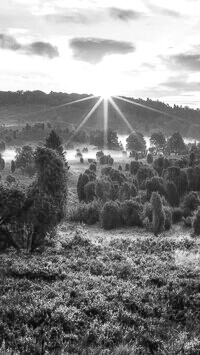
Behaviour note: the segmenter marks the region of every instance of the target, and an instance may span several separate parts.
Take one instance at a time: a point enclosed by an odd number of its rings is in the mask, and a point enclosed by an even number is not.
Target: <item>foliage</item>
[[[168,139],[167,144],[167,148],[170,153],[174,153],[179,154],[185,151],[186,151],[186,147],[183,139],[180,133],[178,132],[176,132]]]
[[[140,188],[143,189],[145,188],[146,181],[147,179],[151,179],[152,177],[156,175],[156,174],[155,170],[148,166],[144,166],[146,165],[142,166],[138,169],[136,176],[138,181],[138,183]]]
[[[111,199],[112,191],[112,186],[111,181],[108,180],[108,178],[104,178],[104,177],[100,179],[97,179],[96,184],[96,188],[95,192],[97,197],[98,198],[104,202],[105,202]]]
[[[161,151],[163,151],[166,145],[166,140],[164,134],[161,132],[153,132],[150,138],[150,142],[151,146],[155,147],[156,151],[156,152]]]
[[[179,201],[180,202],[178,193],[177,188],[174,182],[172,181],[167,181],[166,184],[166,188],[165,186],[166,192],[166,196],[167,200],[172,207],[175,207],[179,205]]]
[[[120,186],[119,193],[119,200],[122,201],[129,200],[131,196],[131,189],[130,185],[126,182],[125,182]]]
[[[166,194],[165,193],[164,183],[163,179],[157,176],[155,176],[150,179],[147,179],[146,182],[147,197],[149,200],[153,191],[157,191],[161,196]]]
[[[19,149],[18,150],[15,159],[16,168],[20,168],[23,172],[24,171],[30,166],[34,165],[34,151],[32,147],[28,145],[26,145]]]
[[[81,201],[85,201],[86,199],[84,188],[86,184],[90,181],[89,175],[85,173],[81,174],[79,176],[77,184],[77,192],[80,203]]]
[[[121,216],[120,207],[118,203],[113,201],[109,201],[105,203],[103,207],[100,215],[100,219],[102,227],[107,230],[111,229],[116,228],[121,225]]]
[[[146,150],[146,142],[142,133],[138,132],[134,132],[129,135],[129,136],[126,140],[127,143],[126,148],[128,150],[134,151],[133,150],[137,151],[141,151],[141,152]]]
[[[173,208],[172,211],[172,222],[175,223],[176,223],[180,222],[183,216],[183,210],[179,207],[175,207],[177,208]]]
[[[71,209],[69,212],[69,219],[70,221],[84,223],[90,225],[97,223],[99,220],[99,218],[101,207],[100,203],[97,201],[92,201],[92,202],[85,204],[87,203],[80,203],[75,207],[71,208]]]
[[[51,149],[55,150],[59,155],[61,158],[65,160],[65,153],[62,146],[62,142],[58,134],[53,130],[52,130],[49,135],[46,139],[45,147]]]
[[[15,172],[16,166],[15,161],[11,160],[11,173],[13,174]]]
[[[152,211],[153,215],[152,220],[152,226],[153,232],[155,235],[156,237],[159,233],[163,232],[165,224],[165,214],[163,208],[162,201],[160,196],[157,192],[153,192],[151,198]]]
[[[123,202],[120,207],[121,211],[122,219],[125,226],[137,226],[141,227],[142,225],[141,215],[143,210],[142,205],[135,201],[131,200],[127,200]]]
[[[96,185],[94,181],[90,181],[85,185],[84,186],[85,202],[87,203],[93,201],[96,196],[95,191]]]
[[[137,173],[137,172],[142,165],[140,162],[136,161],[131,161],[130,164],[130,172],[132,175],[136,175]]]
[[[193,211],[197,209],[200,204],[200,200],[198,195],[197,192],[193,191],[189,192],[185,197],[183,203],[184,208],[186,208],[190,210],[191,211]]]
[[[165,230],[169,230],[171,228],[172,224],[172,212],[171,208],[167,206],[163,206],[163,209],[165,217],[165,222],[164,226]]]
[[[148,153],[147,156],[147,162],[148,164],[152,164],[153,162],[153,155],[150,153]]]
[[[195,214],[193,222],[193,226],[194,234],[195,236],[199,236],[200,234],[200,207],[198,207],[198,209]]]

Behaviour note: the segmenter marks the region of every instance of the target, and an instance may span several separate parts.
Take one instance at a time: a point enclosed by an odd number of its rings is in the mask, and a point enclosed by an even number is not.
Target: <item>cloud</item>
[[[167,59],[163,58],[163,61],[167,63],[168,66],[171,66],[175,68],[176,69],[184,69],[190,71],[200,71],[200,54],[189,54],[182,53],[174,55],[168,57]]]
[[[108,16],[108,20],[111,16],[112,19],[117,20],[123,21],[136,20],[143,15],[142,13],[137,11],[112,7],[98,7],[94,8],[78,8],[80,9],[74,8],[66,9],[64,12],[58,11],[52,14],[45,15],[45,17],[49,22],[53,22],[58,24],[69,23],[87,24],[97,22],[104,21]]]
[[[184,78],[180,79],[175,77],[176,78],[170,78],[164,82],[159,85],[162,87],[163,87],[174,90],[175,89],[178,93],[187,92],[192,92],[199,91],[200,89],[200,82],[183,80],[185,79]]]
[[[148,8],[154,12],[164,16],[169,16],[177,18],[181,16],[182,15],[178,12],[174,10],[162,7],[156,5],[151,3],[151,2],[146,0],[145,3]]]
[[[12,36],[11,36],[4,34],[0,34],[0,48],[3,49],[22,52],[23,53],[29,55],[36,55],[49,58],[50,59],[59,56],[58,49],[54,46],[47,42],[37,41],[39,42],[33,42],[29,44],[25,45],[20,43]]]
[[[75,38],[70,41],[70,47],[72,48],[74,57],[78,60],[84,61],[88,62],[92,64],[96,64],[102,61],[105,56],[115,54],[126,54],[131,53],[135,51],[135,47],[132,43],[124,41],[120,41],[112,40],[97,38]]]
[[[130,10],[122,9],[113,7],[108,9],[110,16],[114,18],[115,19],[125,21],[131,20],[135,20],[142,16],[142,13],[132,10],[128,9]]]

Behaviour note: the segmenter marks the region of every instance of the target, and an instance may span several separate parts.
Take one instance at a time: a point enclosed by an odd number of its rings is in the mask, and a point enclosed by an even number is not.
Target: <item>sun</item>
[[[108,66],[103,65],[99,65],[94,68],[92,80],[92,90],[94,94],[101,97],[106,100],[107,99],[108,99],[116,94],[116,76],[113,72],[112,70],[113,69]]]

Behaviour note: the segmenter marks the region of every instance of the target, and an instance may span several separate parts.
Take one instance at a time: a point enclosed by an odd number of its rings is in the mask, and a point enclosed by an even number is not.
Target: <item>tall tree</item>
[[[186,150],[186,146],[182,137],[180,133],[178,132],[176,132],[168,139],[167,144],[167,149],[168,149],[170,153],[174,153],[178,154],[184,152]]]
[[[139,132],[132,132],[126,140],[127,143],[126,148],[129,150],[134,151],[140,151],[142,152],[146,150],[146,143],[143,134]]]
[[[151,146],[155,147],[156,151],[156,152],[161,151],[163,151],[166,145],[166,140],[164,135],[161,131],[159,132],[153,132],[150,138],[150,142]]]
[[[55,150],[65,161],[65,153],[62,146],[62,142],[58,134],[53,130],[52,130],[49,135],[46,139],[45,147],[48,148]]]

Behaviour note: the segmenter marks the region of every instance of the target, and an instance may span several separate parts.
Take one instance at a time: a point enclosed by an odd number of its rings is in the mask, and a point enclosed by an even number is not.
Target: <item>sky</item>
[[[55,91],[83,93],[98,95],[122,95],[135,98],[151,98],[166,102],[171,105],[176,104],[196,108],[200,106],[200,0],[72,0],[0,0],[0,90],[41,90],[46,92]]]

